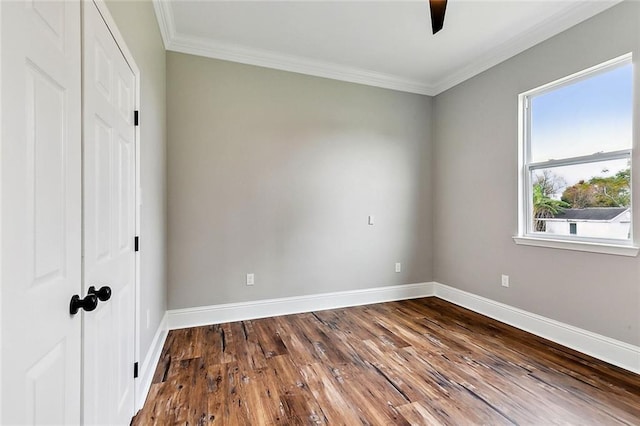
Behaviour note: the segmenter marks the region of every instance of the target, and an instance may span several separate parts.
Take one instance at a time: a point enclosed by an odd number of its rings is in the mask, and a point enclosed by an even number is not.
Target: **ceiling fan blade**
[[[447,4],[447,0],[430,0],[430,6],[432,26],[433,34],[435,34],[443,28],[445,13]]]

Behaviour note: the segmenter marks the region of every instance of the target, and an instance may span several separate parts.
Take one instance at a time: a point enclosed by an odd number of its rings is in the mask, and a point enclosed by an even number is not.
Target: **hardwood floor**
[[[628,372],[435,298],[419,299],[178,330],[169,333],[145,406],[132,421],[133,425],[208,424],[239,425],[282,425],[299,424],[364,425],[572,424],[581,425],[640,424],[640,376]]]

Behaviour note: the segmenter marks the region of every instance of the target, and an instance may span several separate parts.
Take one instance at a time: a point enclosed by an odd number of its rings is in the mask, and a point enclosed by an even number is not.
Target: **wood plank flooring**
[[[511,424],[640,425],[640,376],[631,373],[435,298],[411,300],[177,330],[169,333],[145,406],[131,422],[135,425],[297,425],[301,424],[356,425],[430,425]]]

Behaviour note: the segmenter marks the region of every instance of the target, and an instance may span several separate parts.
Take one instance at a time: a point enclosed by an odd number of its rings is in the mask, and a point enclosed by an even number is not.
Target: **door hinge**
[[[134,365],[134,378],[138,378],[138,362],[135,362]]]
[[[135,236],[134,241],[134,251],[137,252],[139,251],[139,236]]]
[[[136,110],[134,112],[134,125],[137,126],[139,125],[139,112],[140,111]]]

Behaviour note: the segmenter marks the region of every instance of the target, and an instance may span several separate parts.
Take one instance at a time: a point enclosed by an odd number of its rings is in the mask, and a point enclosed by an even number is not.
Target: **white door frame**
[[[134,110],[140,111],[140,99],[141,95],[140,86],[140,71],[113,18],[110,13],[104,0],[92,0],[96,6],[135,77]],[[134,304],[135,314],[135,324],[134,337],[135,341],[134,360],[140,364],[140,332],[141,328],[140,301],[140,253],[138,250],[135,254],[135,300]],[[140,178],[140,127],[139,125],[135,127],[134,141],[135,149],[135,235],[140,236],[141,185]],[[136,380],[134,387],[134,407],[136,410],[142,406],[145,401],[138,401],[143,395],[140,385],[140,380]],[[131,374],[133,374],[133,365],[132,368]]]

